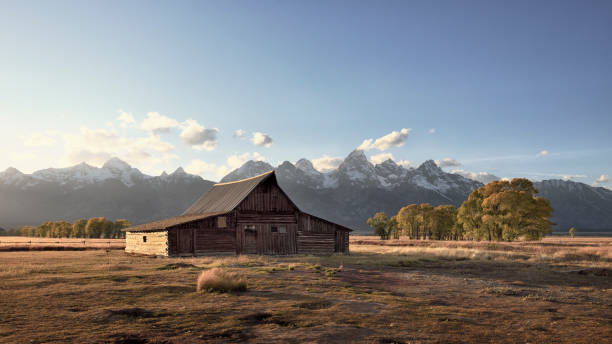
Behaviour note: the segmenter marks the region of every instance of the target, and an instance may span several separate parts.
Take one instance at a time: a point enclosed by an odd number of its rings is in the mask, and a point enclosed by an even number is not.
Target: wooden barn
[[[302,212],[278,185],[274,170],[254,177],[233,182],[216,184],[180,216],[126,228],[126,252],[162,256],[182,256],[228,254],[253,254],[276,255],[308,254],[323,255],[349,252],[349,233],[351,229],[312,215]]]

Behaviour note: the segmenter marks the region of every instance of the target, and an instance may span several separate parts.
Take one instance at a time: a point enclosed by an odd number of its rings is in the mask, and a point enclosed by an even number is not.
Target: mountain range
[[[0,173],[0,227],[14,227],[24,225],[36,225],[48,220],[62,220],[73,221],[79,218],[103,216],[110,219],[125,218],[136,224],[147,222],[180,214],[203,193],[209,190],[214,182],[186,173],[181,167],[169,175],[165,172],[158,176],[149,176],[114,157],[99,168],[82,163],[73,167],[44,169],[30,174],[24,174],[14,168],[10,168]],[[294,164],[286,161],[276,167],[262,161],[249,161],[223,178],[221,182],[235,181],[275,169],[279,184],[302,210],[344,224],[362,233],[371,232],[364,221],[378,211],[394,214],[403,206],[413,203],[450,204],[460,206],[470,192],[484,184],[456,174],[445,172],[430,159],[416,168],[405,168],[390,160],[374,165],[368,161],[363,151],[355,150],[348,155],[336,170],[325,173],[319,172],[308,159],[301,159]],[[543,197],[550,199],[555,212],[553,221],[557,223],[555,230],[565,231],[572,226],[585,230],[612,231],[612,190],[570,181],[546,180],[534,183]]]

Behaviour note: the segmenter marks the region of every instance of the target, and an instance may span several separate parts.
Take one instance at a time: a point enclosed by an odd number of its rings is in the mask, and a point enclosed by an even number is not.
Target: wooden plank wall
[[[216,254],[235,254],[237,248],[236,244],[235,217],[231,215],[227,215],[227,228],[217,228],[217,217],[213,217],[189,223],[176,226],[170,230],[176,233],[170,236],[176,241],[178,237],[176,232],[181,230],[190,229],[194,229],[195,255]],[[171,254],[177,254],[178,245],[170,245],[173,250]]]
[[[298,245],[298,253],[303,254],[326,255],[334,253],[335,249],[335,239],[337,226],[329,222],[318,219],[307,214],[301,213],[299,216],[299,221],[297,241]]]
[[[237,240],[237,252],[242,254],[243,250],[242,245],[245,239],[245,226],[252,225],[256,227],[257,235],[257,254],[270,254],[285,255],[297,253],[297,223],[294,215],[287,215],[279,214],[250,216],[252,214],[239,214],[238,218],[236,236]],[[282,226],[286,228],[287,233],[271,233],[271,226],[281,227]]]
[[[266,213],[270,212],[277,213],[293,213],[297,210],[289,199],[272,179],[269,179],[256,187],[236,208],[239,213],[246,213],[250,212],[255,213]]]

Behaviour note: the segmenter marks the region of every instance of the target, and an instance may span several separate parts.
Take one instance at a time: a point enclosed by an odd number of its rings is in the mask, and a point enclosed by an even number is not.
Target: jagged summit
[[[103,164],[102,168],[112,170],[129,170],[133,168],[129,165],[129,164],[122,160],[116,157],[113,157]]]
[[[19,175],[23,175],[23,173],[17,169],[13,167],[9,167],[5,170],[6,171],[0,172],[0,176],[10,176]]]
[[[303,158],[296,162],[295,167],[301,170],[305,173],[309,175],[317,175],[321,173],[315,169],[311,161],[307,159]]]
[[[436,174],[437,175],[441,173],[444,173],[442,169],[432,160],[427,160],[421,164],[417,169],[419,171],[432,174]]]
[[[187,174],[182,167],[179,166],[171,175],[175,175],[176,176],[181,175],[185,175]]]
[[[263,161],[256,161],[250,160],[245,163],[239,168],[231,172],[223,178],[221,179],[221,183],[239,180],[252,177],[275,169],[271,165]]]

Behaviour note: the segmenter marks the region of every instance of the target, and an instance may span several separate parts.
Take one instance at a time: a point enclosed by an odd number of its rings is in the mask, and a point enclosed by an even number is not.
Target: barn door
[[[243,225],[244,234],[243,249],[243,253],[248,254],[257,254],[257,236],[258,234],[256,225]]]
[[[194,254],[193,245],[193,229],[179,229],[178,232],[178,254]]]
[[[345,248],[345,236],[343,231],[336,231],[335,234],[335,252],[344,252]]]

